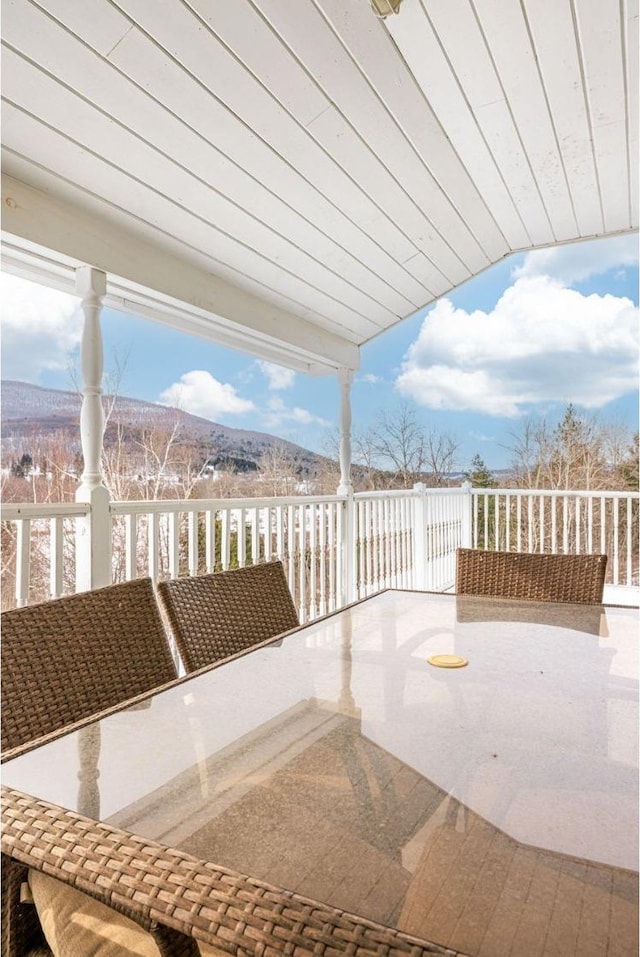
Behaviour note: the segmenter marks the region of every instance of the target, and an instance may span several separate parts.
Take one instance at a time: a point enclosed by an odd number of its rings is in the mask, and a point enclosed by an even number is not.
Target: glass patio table
[[[199,673],[6,761],[1,772],[4,786],[309,899],[462,953],[484,957],[544,954],[638,954],[638,609],[522,602],[387,590]],[[438,668],[434,656],[462,666]]]

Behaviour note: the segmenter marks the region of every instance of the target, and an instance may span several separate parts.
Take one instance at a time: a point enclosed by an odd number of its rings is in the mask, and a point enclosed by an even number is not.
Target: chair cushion
[[[55,957],[158,957],[159,951],[153,937],[130,919],[78,890],[38,871],[29,870],[29,883],[34,903],[46,939]],[[228,957],[227,953],[209,944],[199,943],[201,957]]]

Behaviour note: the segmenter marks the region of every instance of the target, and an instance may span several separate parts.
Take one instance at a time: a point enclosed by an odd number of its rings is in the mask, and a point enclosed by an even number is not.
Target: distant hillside
[[[133,434],[142,429],[171,429],[179,422],[181,439],[200,445],[204,459],[210,456],[212,464],[236,466],[242,470],[255,468],[264,454],[276,447],[284,449],[297,462],[299,474],[313,475],[326,459],[302,447],[267,433],[231,428],[174,408],[131,398],[117,396],[110,420],[110,428],[105,437],[105,444],[109,443],[111,433],[116,425],[125,426],[128,433]],[[13,449],[30,438],[60,432],[75,435],[80,448],[79,423],[81,396],[76,393],[50,389],[14,380],[3,380],[0,385],[2,441],[3,451]],[[111,403],[112,397],[105,396],[105,405]]]

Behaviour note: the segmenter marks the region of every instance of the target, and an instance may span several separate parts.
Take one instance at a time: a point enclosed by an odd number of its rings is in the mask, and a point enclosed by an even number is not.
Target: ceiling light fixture
[[[391,13],[397,14],[399,11],[399,7],[402,0],[370,0],[372,8],[377,17],[385,19]]]

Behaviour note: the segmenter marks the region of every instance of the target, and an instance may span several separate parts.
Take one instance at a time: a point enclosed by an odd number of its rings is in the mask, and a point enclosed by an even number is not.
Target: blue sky
[[[352,393],[354,431],[371,429],[380,410],[391,412],[405,402],[428,429],[449,434],[459,443],[457,467],[466,468],[478,452],[491,469],[509,465],[509,446],[527,418],[558,420],[569,401],[603,421],[638,429],[638,236],[625,236],[516,255],[495,266],[363,347]],[[102,319],[106,373],[118,362],[124,366],[120,393],[149,401],[177,404],[188,411],[234,427],[266,431],[322,452],[339,420],[339,389],[334,377],[313,378],[291,372],[150,321],[104,309]],[[60,389],[73,389],[81,322],[76,300],[7,275],[3,276],[2,376]]]

